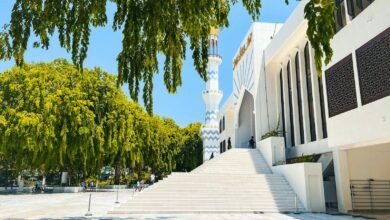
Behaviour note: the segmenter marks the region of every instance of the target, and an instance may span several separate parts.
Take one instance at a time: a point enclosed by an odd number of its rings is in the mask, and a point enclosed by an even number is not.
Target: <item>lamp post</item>
[[[90,210],[91,202],[91,194],[90,192],[89,199],[88,210],[86,214],[84,215],[87,216],[92,216],[92,214]]]

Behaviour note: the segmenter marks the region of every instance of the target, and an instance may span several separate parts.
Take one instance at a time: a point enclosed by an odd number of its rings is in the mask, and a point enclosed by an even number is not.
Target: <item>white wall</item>
[[[304,8],[308,1],[309,0],[302,0],[297,6],[289,17],[286,22],[283,26],[278,32],[274,38],[273,36],[272,42],[267,46],[266,53],[266,57],[265,61],[266,65],[278,58],[284,48],[289,47],[293,48],[297,45],[291,42],[296,40],[291,38],[292,34],[301,33],[305,34],[305,26],[303,25],[304,21]]]
[[[351,149],[341,150],[337,148],[334,149],[333,154],[336,182],[338,206],[340,212],[347,212],[352,209],[350,186],[350,180],[366,180],[370,179],[383,180],[390,180],[390,170],[389,172],[390,162],[389,158],[390,154],[390,143],[382,144]]]
[[[271,137],[258,142],[257,146],[266,162],[271,169],[273,173],[283,175],[288,182],[307,211],[312,212],[325,212],[325,203],[324,186],[322,174],[322,167],[321,163],[301,163],[282,165],[274,166],[279,161],[285,161],[284,148],[284,141],[282,137]]]
[[[261,151],[263,157],[267,163],[269,167],[280,164],[285,164],[286,160],[285,153],[284,137],[269,137],[257,143],[256,147]]]
[[[229,109],[228,110],[223,112],[224,113],[220,113],[219,120],[222,120],[223,117],[225,117],[225,130],[220,134],[219,141],[221,142],[224,140],[226,140],[226,149],[227,147],[227,143],[229,136],[231,139],[232,147],[234,147],[234,143],[236,143],[233,141],[234,135],[234,114],[233,110]]]
[[[388,144],[383,144],[374,146],[351,149],[347,151],[347,158],[349,169],[349,176],[351,180],[365,180],[369,179],[380,180],[390,180],[390,147],[390,143],[386,143]]]
[[[358,108],[333,117],[329,119],[328,132],[329,130],[329,146],[334,147],[343,147],[344,150],[346,147],[363,146],[372,141],[387,142],[390,137],[390,97],[386,97],[366,105],[362,106],[358,106]]]
[[[271,168],[274,173],[283,175],[289,183],[292,188],[295,192],[305,208],[306,208],[306,211],[313,212],[325,212],[325,200],[322,175],[322,168],[320,163],[298,163],[294,164],[282,165],[271,167]]]
[[[308,144],[299,145],[294,147],[290,147],[286,148],[286,157],[289,158],[293,158],[298,157],[304,155],[320,154],[324,153],[331,152],[331,150],[328,146],[328,139],[320,139],[322,140],[306,143]]]

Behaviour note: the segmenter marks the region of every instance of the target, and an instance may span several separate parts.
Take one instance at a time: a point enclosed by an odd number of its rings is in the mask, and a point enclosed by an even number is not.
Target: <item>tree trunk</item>
[[[119,185],[120,183],[120,175],[121,177],[120,172],[120,167],[118,166],[116,166],[115,169],[114,183],[115,185]]]

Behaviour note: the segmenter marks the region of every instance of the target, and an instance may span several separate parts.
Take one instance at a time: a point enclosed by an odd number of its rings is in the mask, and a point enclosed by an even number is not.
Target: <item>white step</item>
[[[173,173],[159,182],[140,193],[136,193],[135,197],[108,213],[115,214],[166,213],[243,213],[266,212],[285,212],[304,211],[302,204],[296,197],[296,195],[282,175],[272,174],[271,170],[267,165],[258,149],[232,149],[208,161],[190,173]]]

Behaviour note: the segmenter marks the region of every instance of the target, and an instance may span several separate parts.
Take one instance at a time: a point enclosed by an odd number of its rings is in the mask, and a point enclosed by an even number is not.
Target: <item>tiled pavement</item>
[[[7,195],[0,195],[0,219],[86,219],[84,215],[87,211],[89,197],[89,193],[64,193],[60,194],[41,194]],[[128,219],[134,220],[138,219],[147,220],[209,220],[215,220],[219,219],[228,220],[267,220],[282,219],[291,220],[295,219],[304,220],[343,220],[352,219],[356,220],[364,218],[359,218],[350,216],[332,215],[307,213],[297,214],[281,214],[277,213],[255,214],[157,214],[135,215],[107,215],[107,211],[111,210],[118,205],[114,203],[116,200],[116,192],[92,192],[91,210],[92,216],[87,219]],[[131,199],[132,194],[132,190],[122,190],[119,194],[119,201],[124,203],[126,199]]]

